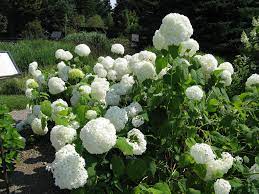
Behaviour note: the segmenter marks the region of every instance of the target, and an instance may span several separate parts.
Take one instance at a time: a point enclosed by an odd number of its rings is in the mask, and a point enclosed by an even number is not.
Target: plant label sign
[[[9,52],[5,51],[0,51],[0,79],[2,79],[19,75],[21,74],[19,70],[14,61]]]

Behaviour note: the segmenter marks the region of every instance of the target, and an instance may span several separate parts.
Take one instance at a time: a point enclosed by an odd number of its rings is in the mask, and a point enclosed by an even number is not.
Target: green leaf
[[[123,152],[124,155],[133,155],[133,147],[131,145],[130,146],[126,140],[126,138],[122,137],[118,137],[116,143],[115,147],[119,149]]]
[[[195,143],[196,145],[196,141],[192,138],[187,138],[185,141],[185,142],[188,147],[189,148],[191,148]]]
[[[112,158],[111,162],[112,166],[112,168],[113,172],[116,177],[119,177],[123,175],[125,171],[125,166],[123,161],[122,158],[121,158],[118,156],[114,155]]]
[[[178,51],[179,47],[174,45],[169,46],[169,50],[168,48],[170,55],[173,56],[171,57],[175,59],[178,55]]]
[[[136,159],[129,161],[129,162],[127,166],[127,174],[132,181],[136,181],[143,178],[145,175],[147,170],[147,166],[146,162],[142,159]]]
[[[208,111],[211,112],[216,112],[217,108],[219,104],[218,100],[214,98],[212,99],[210,99],[208,103]]]
[[[51,117],[52,110],[51,106],[51,102],[46,100],[40,103],[41,107],[41,112],[45,115],[49,117]]]
[[[242,186],[243,185],[241,180],[237,178],[233,178],[232,180],[229,180],[230,183],[233,188],[237,188]]]
[[[201,194],[200,190],[197,190],[193,188],[189,188],[188,190],[188,194]]]
[[[160,191],[162,191],[163,194],[171,194],[170,188],[169,187],[167,183],[159,182],[161,183],[157,183],[152,187]]]
[[[166,67],[167,67],[168,63],[168,62],[167,58],[163,57],[164,56],[160,56],[156,58],[156,71],[158,75],[162,69]]]

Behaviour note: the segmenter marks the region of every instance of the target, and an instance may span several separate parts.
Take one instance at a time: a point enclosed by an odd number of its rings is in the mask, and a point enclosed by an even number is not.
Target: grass
[[[27,97],[26,99],[25,95],[0,95],[0,105],[5,105],[11,110],[9,111],[16,110],[20,110],[25,109],[28,102]]]

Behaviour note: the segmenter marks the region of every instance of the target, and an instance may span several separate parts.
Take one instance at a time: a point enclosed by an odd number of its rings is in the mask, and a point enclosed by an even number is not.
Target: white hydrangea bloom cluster
[[[42,136],[47,134],[48,130],[47,126],[46,125],[44,129],[42,125],[41,119],[37,118],[34,118],[31,124],[31,126],[32,130],[35,134],[40,135]]]
[[[204,92],[203,91],[198,85],[193,85],[195,86],[188,87],[185,92],[186,95],[188,99],[193,100],[200,101],[203,97]]]
[[[139,127],[144,124],[144,118],[141,116],[135,116],[132,120],[132,125],[135,127]]]
[[[153,38],[153,43],[156,49],[160,50],[162,49],[166,49],[170,45],[179,45],[181,42],[189,40],[193,33],[193,29],[191,24],[189,20],[186,16],[176,13],[171,13],[169,14],[163,18],[162,23],[159,30],[155,32],[155,34]]]
[[[81,130],[80,134],[80,138],[82,141],[83,145],[88,152],[92,154],[102,154],[109,151],[116,143],[117,136],[116,135],[116,130],[113,124],[109,120],[105,118],[99,117],[99,118],[89,121]]]
[[[259,165],[255,163],[252,167],[251,165],[251,169],[250,167],[249,172],[251,175],[249,177],[250,180],[257,180],[258,182],[259,178]]]
[[[61,78],[57,77],[53,77],[49,79],[48,84],[49,92],[54,95],[57,94],[58,94],[66,90],[67,89],[65,85],[65,83]]]
[[[217,69],[222,70],[223,70],[222,75],[221,73],[221,78],[224,83],[224,86],[230,86],[232,82],[232,76],[234,73],[234,69],[231,63],[227,62],[223,62],[225,63],[221,63],[218,67]]]
[[[29,72],[33,77],[33,79],[37,81],[39,85],[41,85],[45,83],[45,78],[41,71],[39,70],[38,69],[38,64],[37,62],[33,62],[29,64],[29,69],[28,67]]]
[[[132,102],[130,105],[124,108],[127,113],[128,117],[131,118],[135,117],[136,116],[143,111],[143,109],[141,105],[137,102]]]
[[[102,78],[96,77],[92,83],[91,84],[91,96],[95,99],[103,103],[105,103],[106,94],[109,89],[109,82],[104,78]]]
[[[246,87],[249,88],[253,86],[259,85],[259,74],[253,74],[247,79],[246,83]]]
[[[40,87],[39,86],[39,84],[33,79],[30,79],[26,80],[26,87],[27,89],[31,88],[32,89]]]
[[[217,180],[214,184],[214,188],[215,194],[229,194],[231,189],[231,185],[230,184],[227,180],[221,179],[217,179]]]
[[[85,113],[87,114],[85,115],[87,119],[91,120],[97,118],[97,114],[98,115],[96,111],[94,110],[89,110]]]
[[[197,143],[191,147],[190,152],[191,155],[194,159],[196,163],[201,164],[205,164],[210,161],[215,159],[216,157],[216,156],[213,152],[213,151],[209,145],[204,143]]]
[[[194,56],[195,54],[199,49],[199,45],[197,41],[193,39],[190,39],[186,41],[180,43],[179,51],[179,55],[181,56],[185,56],[190,57]]]
[[[201,65],[201,67],[203,71],[206,75],[208,75],[213,72],[213,71],[217,69],[218,63],[217,59],[212,55],[210,54],[206,54],[204,55],[199,57],[199,61]]]
[[[60,63],[59,62],[57,66],[58,70],[58,75],[62,80],[66,82],[68,79],[68,73],[71,68],[68,66],[62,61]]]
[[[74,69],[70,69],[68,73],[68,77],[71,79],[75,79],[73,80],[78,79],[82,79],[85,75],[82,70],[77,68],[72,68]]]
[[[133,154],[136,155],[142,155],[146,150],[146,148],[147,142],[146,142],[144,134],[139,130],[135,128],[131,130],[127,133],[127,140],[125,140],[129,143],[128,144],[132,146],[133,150]]]
[[[191,147],[190,152],[191,155],[194,159],[196,163],[201,164],[206,164],[206,168],[207,170],[205,178],[205,180],[210,180],[218,176],[216,175],[218,174],[226,174],[231,167],[232,167],[234,159],[231,154],[227,153],[228,152],[223,152],[220,159],[216,159],[216,155],[213,152],[213,151],[209,145],[204,143],[197,143]]]
[[[105,118],[110,120],[110,121],[114,126],[117,132],[121,131],[123,129],[124,129],[125,126],[128,121],[128,117],[127,113],[124,109],[120,108],[117,106],[113,106],[109,108],[105,114]]]
[[[62,49],[58,49],[55,53],[56,60],[57,59],[59,59],[65,61],[70,61],[73,57],[73,55],[68,51],[66,51]]]
[[[118,44],[113,44],[111,48],[111,52],[114,52],[112,53],[123,55],[124,54],[124,50],[125,50],[123,46],[124,45]]]
[[[68,106],[67,102],[63,101],[65,100],[59,99],[55,101],[51,104],[52,111],[52,115],[51,117],[54,121],[61,113],[63,113],[68,111]]]
[[[53,173],[53,176],[55,180],[55,185],[59,187],[61,189],[68,189],[70,190],[78,188],[83,186],[87,183],[88,174],[85,168],[85,161],[76,151],[74,146],[69,144],[59,150],[55,155],[55,160],[46,168],[49,170]]]
[[[67,127],[60,125],[56,125],[58,126],[53,127],[50,134],[50,140],[52,144],[53,147],[57,150],[59,150],[67,144],[69,144],[73,142],[73,140],[75,140],[77,133],[75,129],[73,128]]]
[[[80,44],[76,46],[74,52],[78,55],[82,57],[87,57],[90,53],[91,51],[89,47],[85,44]]]
[[[90,95],[91,93],[91,87],[87,85],[83,85],[79,86],[78,85],[74,87],[72,93],[72,98],[71,96],[70,101],[73,107],[74,106],[80,101],[81,96]]]
[[[33,92],[32,94],[33,89],[31,88],[27,88],[25,91],[25,96],[29,99],[33,99]]]
[[[210,180],[217,176],[218,173],[222,174],[226,174],[231,167],[232,167],[234,160],[234,159],[231,154],[227,153],[228,152],[223,152],[221,155],[222,158],[216,160],[212,160],[207,163],[206,164],[207,170],[205,180]]]

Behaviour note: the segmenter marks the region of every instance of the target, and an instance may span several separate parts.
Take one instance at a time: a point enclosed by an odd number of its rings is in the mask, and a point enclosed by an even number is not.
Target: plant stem
[[[3,142],[1,138],[0,139],[0,148],[2,161],[2,165],[4,177],[6,185],[6,193],[8,194],[10,193],[9,188],[9,182],[8,177],[7,168],[4,156]]]

